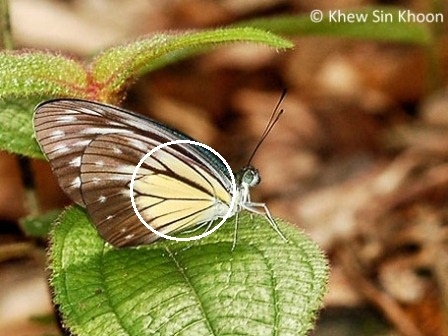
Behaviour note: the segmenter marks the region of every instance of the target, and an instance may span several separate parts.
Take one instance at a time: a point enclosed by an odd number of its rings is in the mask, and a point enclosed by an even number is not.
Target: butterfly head
[[[236,183],[238,186],[247,187],[252,187],[257,185],[260,183],[261,179],[260,175],[257,169],[252,166],[248,165],[239,170],[236,174]]]

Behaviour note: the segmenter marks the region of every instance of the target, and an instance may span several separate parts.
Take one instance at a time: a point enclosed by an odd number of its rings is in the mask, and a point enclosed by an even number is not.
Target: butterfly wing
[[[100,233],[108,242],[115,246],[129,246],[149,243],[158,238],[141,223],[133,210],[129,195],[129,186],[134,168],[145,154],[161,143],[188,137],[161,124],[120,109],[97,103],[79,100],[58,100],[40,105],[35,111],[35,124],[36,136],[44,152],[48,157],[61,186],[74,201],[85,207]],[[156,152],[143,163],[137,174],[134,186],[134,197],[136,205],[143,218],[158,231],[168,234],[226,214],[230,200],[230,181],[217,164],[213,155],[208,156],[202,151],[190,145],[183,146],[175,145]]]

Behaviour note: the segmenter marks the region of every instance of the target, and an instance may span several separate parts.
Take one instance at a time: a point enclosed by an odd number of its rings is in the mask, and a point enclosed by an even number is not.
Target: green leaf
[[[431,43],[432,39],[432,35],[428,26],[424,24],[411,22],[400,22],[399,13],[406,9],[389,6],[382,6],[378,7],[368,7],[361,9],[357,9],[341,11],[343,13],[353,13],[357,15],[363,15],[366,19],[358,19],[353,22],[333,22],[330,19],[329,11],[324,11],[324,16],[321,22],[316,23],[311,21],[310,14],[277,16],[273,18],[252,20],[239,23],[238,26],[250,26],[268,30],[278,34],[284,34],[290,36],[306,36],[313,35],[372,40],[419,44],[423,45]],[[390,22],[383,20],[379,22],[375,22],[380,14],[383,18],[389,14],[393,16]]]
[[[0,52],[0,83],[2,83],[0,90],[0,99],[13,96],[15,97],[38,96],[73,96],[84,97],[87,85],[87,77],[86,72],[80,63],[60,55],[38,52]]]
[[[112,48],[99,55],[93,63],[92,68],[93,79],[102,87],[106,101],[124,90],[129,81],[140,75],[193,55],[195,55],[226,43],[235,42],[248,42],[264,44],[276,48],[293,48],[292,43],[274,34],[258,29],[248,27],[244,28],[234,28],[173,34],[160,34],[125,45]]]
[[[278,223],[290,242],[285,243],[261,216],[253,220],[245,213],[240,218],[237,247],[232,253],[234,223],[230,221],[208,237],[192,242],[175,242],[166,240],[136,248],[115,249],[105,244],[80,208],[70,208],[61,217],[52,234],[52,245],[50,251],[51,284],[54,290],[54,301],[59,307],[66,325],[71,332],[77,335],[239,335],[305,335],[313,326],[317,311],[321,307],[328,275],[328,265],[321,251],[304,233],[282,222]]]
[[[38,216],[29,216],[24,218],[20,220],[20,226],[27,236],[42,238],[46,238],[49,233],[53,223],[60,213],[60,210],[53,210]]]
[[[10,98],[6,99],[0,100],[0,123],[2,126],[0,132],[0,149],[8,151],[13,153],[20,154],[30,157],[42,159],[43,155],[34,137],[32,118],[34,108],[43,98]]]

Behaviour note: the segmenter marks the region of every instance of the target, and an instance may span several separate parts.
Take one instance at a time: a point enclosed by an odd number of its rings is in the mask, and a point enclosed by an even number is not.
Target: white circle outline
[[[237,192],[235,179],[232,170],[227,162],[219,153],[209,146],[196,141],[184,139],[175,140],[164,143],[157,146],[144,155],[134,169],[130,185],[130,196],[133,209],[135,213],[143,225],[144,225],[155,234],[168,240],[183,241],[189,241],[201,239],[211,234],[224,224],[224,223],[231,215],[236,202],[236,194]],[[214,153],[224,164],[230,175],[233,194],[229,209],[219,224],[215,226],[212,230],[208,231],[196,236],[184,238],[180,238],[166,235],[152,228],[141,216],[136,206],[133,193],[135,178],[138,170],[144,161],[158,150],[174,144],[184,144],[186,143],[194,145],[198,145]]]

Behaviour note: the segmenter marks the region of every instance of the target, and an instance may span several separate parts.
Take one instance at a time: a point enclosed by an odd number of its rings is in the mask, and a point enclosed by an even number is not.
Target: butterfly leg
[[[245,204],[254,204],[251,201],[251,197],[250,193],[247,193],[246,200],[245,199]],[[249,209],[249,213],[251,221],[255,220],[254,219],[254,213],[258,213],[255,211],[250,211]]]
[[[207,222],[207,226],[205,230],[204,229],[204,233],[208,232],[212,226],[215,221],[216,220],[211,220]]]
[[[262,203],[252,202],[248,202],[243,205],[243,208],[253,213],[259,214],[265,217],[266,219],[281,238],[286,242],[288,241],[287,239],[280,230],[277,224],[271,214],[266,204]]]
[[[235,218],[234,236],[232,247],[231,250],[233,252],[235,250],[237,241],[238,223],[239,219],[239,212],[237,212],[236,211]]]
[[[197,231],[205,227],[207,227],[206,228],[203,233],[203,234],[207,232],[211,227],[214,221],[215,220],[211,220],[209,221],[208,221],[200,223],[194,227],[190,229],[187,230],[183,230],[182,233],[192,233]]]

